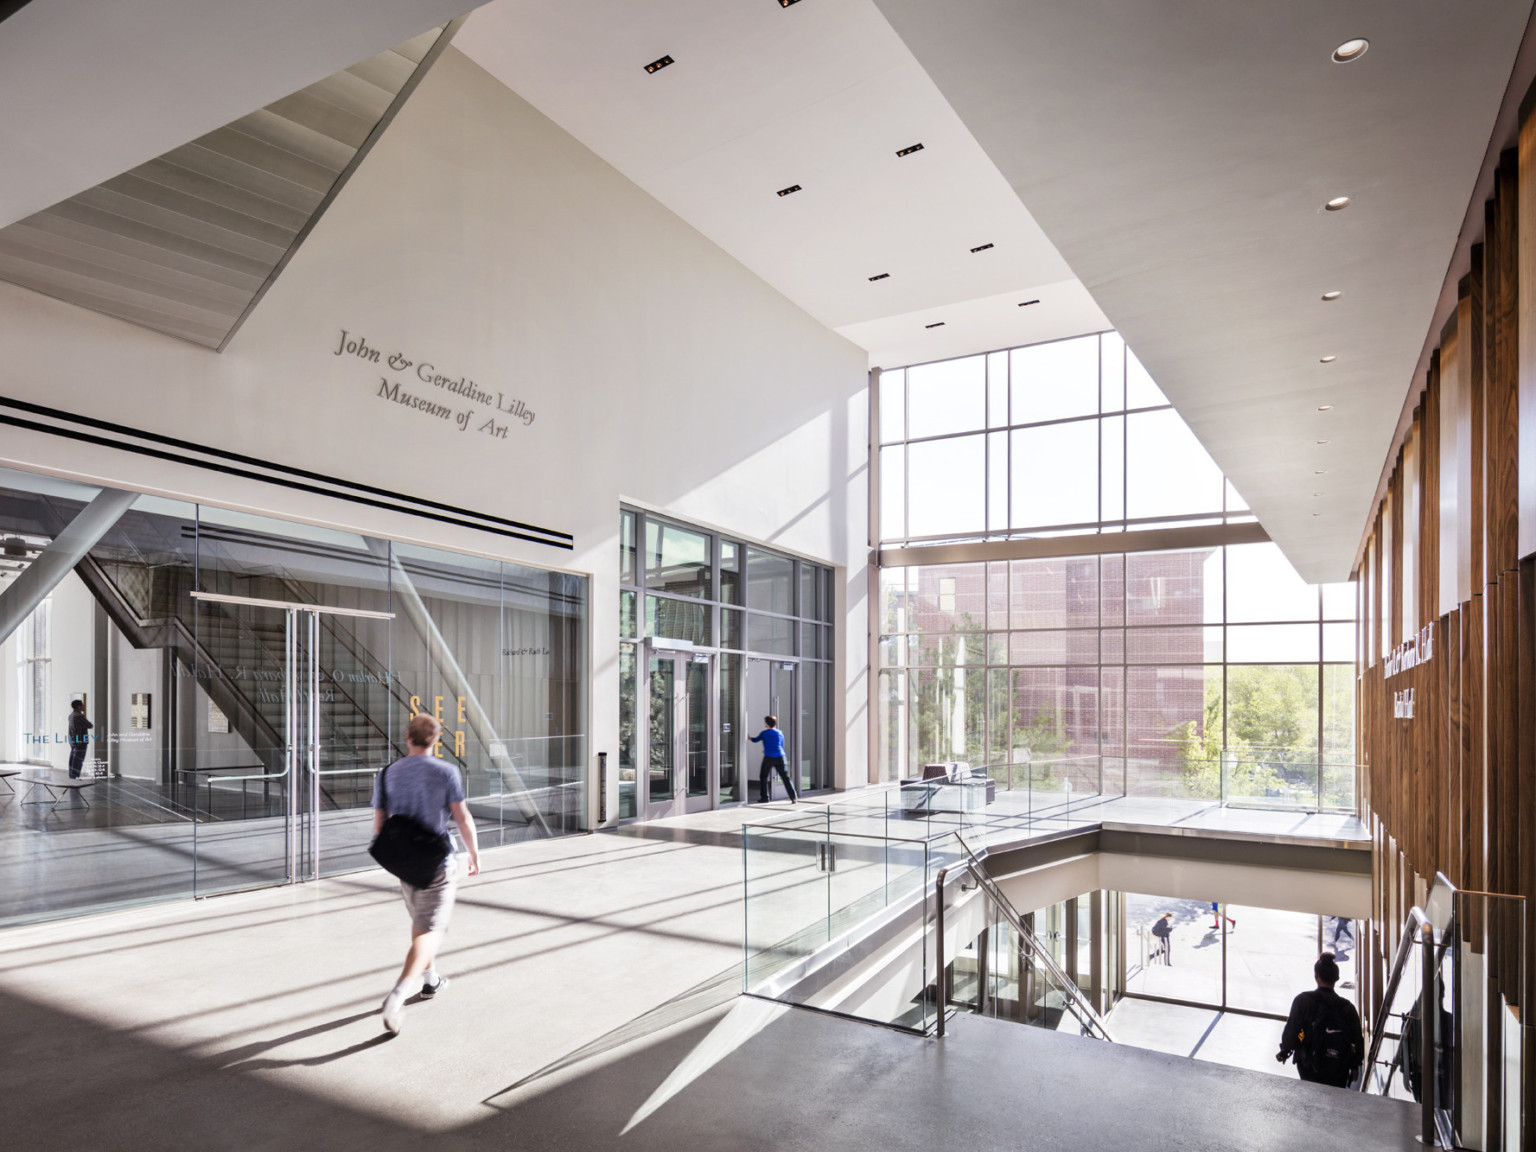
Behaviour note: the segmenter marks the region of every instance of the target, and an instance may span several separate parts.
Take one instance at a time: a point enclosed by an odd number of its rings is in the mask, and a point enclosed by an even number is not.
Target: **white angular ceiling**
[[[473,13],[455,39],[456,47],[816,318],[871,351],[873,365],[904,364],[1101,329],[1107,322],[1018,198],[871,0],[807,0],[783,8],[776,0],[663,0],[643,5],[607,0],[555,5],[526,0],[497,0]],[[651,74],[643,66],[665,55],[675,62]],[[895,153],[920,142],[924,149],[902,158]]]
[[[1095,4],[1006,0],[876,0],[896,29],[1081,280],[1304,577],[1317,583],[1347,579],[1531,9],[1530,0],[1487,0],[1474,6],[1373,0],[1233,4],[1228,0],[1101,0]],[[1332,49],[1355,36],[1369,38],[1370,49],[1354,63],[1333,63]],[[1343,211],[1325,212],[1324,201],[1345,194],[1353,200]]]

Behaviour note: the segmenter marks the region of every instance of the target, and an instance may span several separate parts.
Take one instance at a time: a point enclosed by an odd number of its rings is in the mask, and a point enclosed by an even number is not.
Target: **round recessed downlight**
[[[1341,297],[1342,292],[1338,290],[1333,290],[1324,293],[1321,298],[1324,301],[1334,301]]]
[[[1330,404],[1326,404],[1324,405],[1318,406],[1317,410],[1320,412],[1326,412],[1332,410],[1334,406]]]
[[[1328,355],[1320,358],[1320,363],[1328,364],[1336,361],[1337,357],[1336,355]]]
[[[1369,41],[1364,38],[1353,38],[1340,44],[1332,53],[1332,61],[1339,63],[1347,63],[1358,59],[1369,49]]]
[[[1350,196],[1340,196],[1331,199],[1326,202],[1324,206],[1326,211],[1334,212],[1346,208],[1351,202]]]

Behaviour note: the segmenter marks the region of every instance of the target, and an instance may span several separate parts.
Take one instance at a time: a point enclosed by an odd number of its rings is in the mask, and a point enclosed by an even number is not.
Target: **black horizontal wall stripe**
[[[415,516],[566,550],[573,550],[573,544],[447,515],[343,491],[337,491],[277,476],[271,476],[232,466],[208,461],[190,460],[167,451],[95,435],[77,430],[61,429],[0,413],[0,424],[16,427],[192,466],[306,492]]]
[[[473,527],[517,538],[569,549],[574,538],[568,533],[404,494],[287,465],[277,464],[221,449],[196,444],[164,435],[135,429],[90,417],[1,396],[0,405],[51,419],[177,448],[185,452],[213,457],[359,492],[365,492],[398,503],[384,504],[343,491],[317,488],[275,476],[230,469],[213,463],[171,455],[120,440],[92,436],[11,418],[2,418],[4,423],[201,467],[307,491]],[[426,507],[452,514],[452,520],[423,511]],[[533,533],[554,538],[546,541],[524,533]],[[523,530],[509,533],[491,525]]]

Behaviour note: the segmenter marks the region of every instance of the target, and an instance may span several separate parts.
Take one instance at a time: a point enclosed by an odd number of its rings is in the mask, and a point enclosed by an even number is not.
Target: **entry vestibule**
[[[800,791],[830,786],[832,778],[831,674],[833,591],[831,568],[643,512],[621,511],[619,819],[656,819],[759,799],[756,785],[762,750],[748,739],[762,729],[765,716],[774,714],[784,735],[786,765]]]

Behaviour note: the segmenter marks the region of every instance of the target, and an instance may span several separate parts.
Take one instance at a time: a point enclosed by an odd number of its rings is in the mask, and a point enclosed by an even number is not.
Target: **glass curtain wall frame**
[[[0,923],[256,886],[372,865],[365,855],[373,776],[402,752],[401,733],[412,705],[442,712],[447,730],[440,755],[464,773],[484,846],[578,830],[586,823],[586,579],[151,496],[111,492],[22,472],[0,471],[0,533],[8,557],[0,577],[0,604],[15,578],[102,498],[124,501],[42,602],[51,634],[49,731],[22,721],[14,658],[22,628],[0,643],[5,689],[0,696],[0,781],[0,866],[16,870],[0,901]],[[33,868],[28,862],[70,843],[68,868]],[[89,726],[76,741],[68,717],[77,698]],[[293,771],[294,746],[314,753]]]
[[[881,371],[873,442],[879,455],[878,535],[885,546],[1110,532],[1183,525],[1251,522],[1255,518],[1116,332],[1103,333]]]
[[[960,760],[987,765],[1023,787],[1220,799],[1228,803],[1354,810],[1353,585],[1304,586],[1273,544],[1230,545],[1207,548],[1201,572],[1193,571],[1188,550],[880,569],[876,618],[878,663],[872,683],[879,775],[888,781],[918,774],[927,760]],[[1101,334],[881,372],[871,421],[879,474],[874,515],[883,547],[916,551],[934,544],[1118,533],[1134,528],[1241,524],[1255,519],[1117,334]],[[1042,573],[1057,579],[1052,589],[1028,588]]]
[[[1229,567],[1256,580],[1250,569],[1264,568],[1271,593],[1297,578],[1272,543],[1191,550],[886,568],[880,571],[878,672],[875,705],[882,779],[895,780],[921,775],[922,764],[955,760],[986,767],[1001,786],[1056,792],[1218,799],[1231,804],[1349,810],[1353,809],[1353,665],[1337,658],[1353,639],[1353,599],[1346,588],[1301,586],[1296,604],[1267,593],[1262,602],[1290,612],[1290,619],[1260,621],[1247,595],[1228,595]]]
[[[760,757],[747,737],[763,728],[756,684],[771,661],[775,691],[786,677],[793,690],[763,695],[780,701],[779,725],[786,737],[786,760],[802,791],[832,786],[833,574],[829,567],[640,509],[622,508],[620,514],[620,694],[619,819],[655,818],[751,800]],[[657,691],[653,678],[680,675],[670,662],[682,658],[706,668],[711,685],[702,717],[694,704]],[[707,791],[690,797],[666,785],[674,777],[664,768],[653,772],[652,758],[698,756],[701,748],[708,757]],[[689,752],[677,742],[688,731]]]

